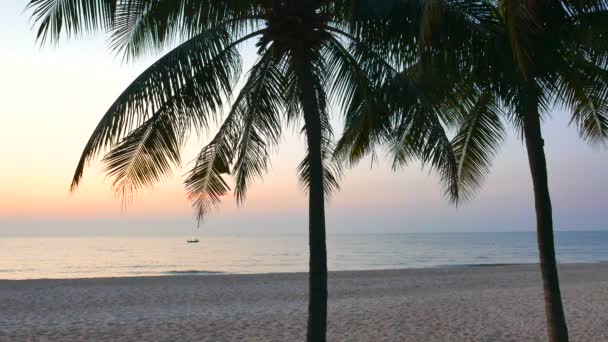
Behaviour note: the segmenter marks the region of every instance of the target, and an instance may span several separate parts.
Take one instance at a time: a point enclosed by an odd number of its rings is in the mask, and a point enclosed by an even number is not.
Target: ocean
[[[81,278],[174,275],[202,275],[220,273],[257,273],[306,272],[308,267],[308,240],[306,235],[284,235],[262,236],[228,235],[224,236],[199,236],[200,243],[187,243],[185,236],[131,237],[118,236],[84,237],[0,237],[0,279]],[[507,232],[477,233],[421,233],[328,235],[328,266],[331,271],[434,267],[449,266],[534,263],[538,260],[535,232]],[[570,232],[556,232],[557,259],[561,263],[598,262],[608,261],[608,231]]]

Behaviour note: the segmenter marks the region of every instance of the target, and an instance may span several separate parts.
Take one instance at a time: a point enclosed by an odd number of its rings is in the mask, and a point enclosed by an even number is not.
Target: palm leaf
[[[126,59],[138,57],[148,52],[161,51],[177,40],[187,40],[209,29],[223,27],[233,36],[239,36],[245,34],[245,29],[255,30],[257,26],[256,19],[262,19],[260,6],[250,2],[236,0],[226,1],[170,0],[163,0],[147,1],[139,0],[119,4],[116,11],[116,20],[112,31],[111,44],[114,50],[124,55]]]
[[[581,58],[573,58],[574,63],[561,69],[560,80],[557,86],[556,97],[556,102],[560,103],[572,111],[571,123],[575,123],[579,131],[580,136],[592,145],[599,146],[608,143],[608,72],[587,62]]]
[[[203,148],[197,157],[194,167],[190,170],[186,179],[185,184],[188,195],[196,214],[197,221],[200,222],[221,202],[221,198],[230,191],[229,186],[222,175],[230,173],[230,165],[239,136],[239,130],[238,123],[234,115],[229,115],[211,142]]]
[[[192,120],[196,127],[207,127],[210,116],[220,108],[225,96],[230,94],[234,82],[240,72],[240,57],[233,46],[240,41],[231,42],[228,34],[222,29],[204,32],[173,50],[156,62],[135,79],[111,106],[95,129],[86,146],[77,167],[72,183],[71,191],[77,187],[87,163],[106,147],[115,145],[135,127],[140,125],[169,101],[182,93],[187,93],[189,100],[176,102],[186,106],[181,110],[192,110],[195,115]]]
[[[171,111],[165,111],[153,116],[132,132],[103,158],[108,176],[115,178],[113,184],[116,194],[121,196],[124,204],[130,201],[133,193],[142,188],[151,188],[166,175],[170,173],[172,167],[180,164],[180,150],[186,137],[186,132],[189,125],[185,122],[185,118]]]
[[[63,33],[69,37],[99,30],[107,30],[111,28],[114,23],[114,19],[117,0],[32,0],[28,3],[27,8],[32,11],[32,17],[34,21],[38,26],[37,33],[37,38],[42,44],[48,40],[57,41]]]
[[[243,203],[249,184],[256,178],[260,177],[267,171],[269,154],[272,147],[278,144],[281,132],[281,115],[283,107],[283,76],[277,60],[272,56],[272,49],[269,49],[261,59],[252,69],[248,80],[241,92],[241,100],[233,105],[233,110],[239,113],[242,121],[241,138],[237,147],[237,157],[234,167],[234,173],[236,181],[235,190],[235,195],[238,203]]]
[[[457,202],[460,196],[457,172],[457,161],[439,112],[443,99],[433,97],[428,87],[434,84],[441,85],[442,83],[427,82],[414,74],[415,67],[407,73],[403,73],[390,82],[384,90],[388,97],[387,102],[391,104],[390,110],[393,128],[388,132],[387,139],[389,150],[393,157],[393,168],[407,166],[413,159],[420,159],[424,165],[428,165],[439,174],[444,190],[444,194],[452,201]],[[429,79],[434,79],[428,74]],[[443,91],[438,94],[447,93]]]
[[[344,130],[336,149],[335,156],[341,159],[348,159],[351,164],[356,163],[369,152],[373,151],[373,147],[381,141],[383,132],[388,128],[386,109],[383,105],[377,89],[384,80],[393,76],[396,72],[385,60],[369,51],[363,51],[362,43],[353,38],[349,48],[344,48],[343,43],[332,37],[326,46],[325,54],[329,70],[331,70],[330,96],[340,103],[340,109],[344,112],[345,122]]]
[[[452,141],[453,150],[457,159],[459,188],[461,193],[461,197],[467,199],[478,188],[490,169],[492,161],[504,138],[505,132],[501,119],[502,112],[496,100],[490,92],[483,92],[470,112],[466,114],[457,134]]]
[[[255,176],[260,176],[266,170],[268,155],[268,148],[277,143],[280,132],[280,125],[277,120],[280,107],[280,90],[277,86],[277,81],[281,80],[271,54],[267,53],[252,69],[247,80],[235,100],[230,111],[215,137],[202,150],[196,160],[195,166],[189,173],[185,183],[189,198],[192,202],[199,223],[214,208],[218,206],[222,197],[231,190],[222,175],[230,173],[230,166],[236,156],[232,172],[236,179],[235,195],[240,203],[244,199],[248,185]]]

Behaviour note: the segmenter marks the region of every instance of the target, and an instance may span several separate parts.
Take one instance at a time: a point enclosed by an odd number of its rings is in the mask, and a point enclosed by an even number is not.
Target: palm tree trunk
[[[310,165],[309,204],[309,295],[307,341],[312,342],[326,342],[327,312],[327,263],[324,204],[323,171],[321,144],[321,118],[317,102],[314,86],[314,81],[310,61],[303,52],[294,56],[294,66],[298,81],[300,99],[303,110]]]
[[[539,111],[528,112],[524,122],[524,135],[527,149],[530,168],[533,182],[537,224],[537,238],[544,291],[545,309],[549,341],[554,342],[561,342],[568,341],[568,332],[564,314],[559,284],[554,245],[552,210],[548,184],[548,179],[546,161],[544,150],[544,141],[542,137]]]

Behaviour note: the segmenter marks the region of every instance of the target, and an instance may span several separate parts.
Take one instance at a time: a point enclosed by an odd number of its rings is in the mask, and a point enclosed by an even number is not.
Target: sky
[[[74,194],[68,194],[69,184],[82,149],[101,116],[123,89],[158,56],[126,64],[109,50],[106,37],[99,35],[63,41],[54,46],[37,46],[28,13],[24,11],[26,0],[2,0],[0,4],[0,190],[0,235],[94,235],[117,234],[129,235],[200,234],[305,234],[307,230],[307,199],[297,182],[296,167],[304,155],[304,138],[288,129],[278,152],[273,153],[271,171],[253,186],[243,206],[237,207],[233,197],[227,195],[221,208],[198,228],[181,183],[189,163],[208,137],[190,140],[183,157],[184,165],[152,191],[138,193],[132,204],[125,209],[113,194],[110,180],[105,178],[102,169],[97,163],[87,170],[82,184]],[[386,158],[372,167],[367,161],[345,172],[341,191],[332,197],[327,208],[327,233],[495,231],[533,231],[535,226],[532,188],[524,145],[511,130],[508,139],[501,150],[481,191],[473,200],[455,207],[444,198],[437,177],[416,165],[393,172]],[[556,109],[543,125],[556,230],[585,230],[608,229],[605,216],[608,193],[608,152],[588,145],[580,140],[574,127],[569,127],[568,113]],[[255,60],[253,50],[246,47],[243,52],[245,65]],[[339,122],[340,112],[333,111],[335,121]]]

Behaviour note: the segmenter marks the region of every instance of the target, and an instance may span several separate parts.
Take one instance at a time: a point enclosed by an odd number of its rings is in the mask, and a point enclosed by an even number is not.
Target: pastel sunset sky
[[[69,184],[82,149],[94,127],[110,104],[137,75],[158,56],[126,65],[108,49],[106,36],[100,35],[73,40],[64,40],[55,46],[40,46],[35,43],[35,35],[23,0],[2,0],[0,4],[0,187],[0,235],[27,234],[51,235],[62,234],[193,234],[196,226],[181,183],[189,162],[208,137],[194,138],[183,155],[184,165],[152,192],[141,192],[127,209],[122,211],[120,199],[113,195],[111,181],[105,178],[99,165],[93,165],[85,175],[84,182],[75,194],[68,195]],[[341,191],[328,203],[328,232],[491,231],[534,230],[531,182],[524,147],[512,130],[509,136],[494,164],[493,171],[478,196],[470,202],[455,208],[443,197],[436,176],[416,165],[393,172],[385,158],[371,169],[369,161],[345,172]],[[608,191],[608,151],[591,148],[580,140],[574,127],[568,127],[568,114],[557,108],[545,124],[544,129],[556,228],[563,230],[608,229],[606,222]],[[274,155],[271,172],[252,187],[243,207],[237,208],[233,197],[227,197],[222,208],[201,226],[200,233],[307,233],[307,200],[297,181],[296,168],[304,153],[304,138],[288,129],[280,149]],[[255,60],[253,49],[244,47],[245,66]],[[334,110],[336,129],[339,133],[340,113]]]

